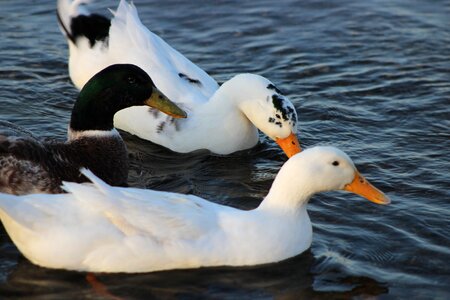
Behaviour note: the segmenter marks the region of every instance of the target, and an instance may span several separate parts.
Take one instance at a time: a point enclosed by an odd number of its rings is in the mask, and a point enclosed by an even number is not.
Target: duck
[[[88,180],[79,171],[81,167],[88,168],[110,185],[127,186],[128,166],[128,156],[126,146],[118,131],[113,126],[113,115],[122,109],[132,106],[145,106],[149,109],[158,109],[175,117],[185,117],[186,113],[165,97],[156,87],[147,73],[137,66],[129,64],[116,64],[107,67],[96,74],[86,83],[77,98],[72,111],[68,131],[67,141],[47,140],[40,140],[31,132],[7,121],[0,121],[0,192],[18,195],[40,193],[59,193],[64,192],[61,188],[62,181],[84,182]]]
[[[217,266],[247,266],[279,262],[302,253],[309,248],[312,242],[312,226],[307,211],[307,203],[315,193],[336,190],[345,190],[359,195],[377,204],[390,204],[390,198],[375,187],[359,173],[352,161],[342,150],[329,146],[316,146],[305,150],[289,158],[277,174],[269,191],[258,207],[252,210],[243,210],[215,203],[193,195],[126,187],[112,187],[85,168],[81,171],[92,183],[81,183],[63,182],[65,194],[18,196],[0,193],[0,219],[12,240],[24,256],[33,263],[41,267],[91,272],[124,273],[138,273],[177,269],[188,269]]]
[[[88,79],[100,69],[115,63],[131,63],[140,67],[149,74],[161,91],[189,114],[189,118],[178,119],[139,107],[133,107],[123,110],[115,115],[114,120],[115,127],[179,153],[184,153],[205,149],[215,154],[226,155],[254,147],[259,141],[258,129],[278,144],[288,157],[302,151],[297,136],[297,112],[291,101],[269,80],[259,75],[246,73],[236,75],[220,85],[204,71],[148,29],[142,24],[135,6],[122,0],[111,19],[88,11],[83,0],[57,0],[57,15],[60,27],[67,40],[69,51],[68,65],[70,77],[76,87],[80,90]]]

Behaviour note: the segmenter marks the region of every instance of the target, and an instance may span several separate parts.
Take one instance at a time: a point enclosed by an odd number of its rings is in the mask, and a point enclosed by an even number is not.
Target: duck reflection
[[[139,274],[95,274],[95,279],[86,280],[92,275],[86,273],[48,269],[35,266],[19,254],[17,264],[9,273],[6,280],[0,286],[0,294],[7,298],[46,298],[53,297],[57,299],[89,298],[118,299],[146,299],[150,297],[168,299],[177,298],[190,299],[207,298],[226,299],[230,298],[249,299],[264,298],[287,299],[347,299],[359,296],[363,297],[376,296],[388,293],[387,287],[382,283],[368,277],[350,276],[341,273],[315,274],[311,272],[317,262],[310,250],[293,258],[277,263],[251,267],[222,267],[167,271]],[[95,280],[95,287],[91,284]]]

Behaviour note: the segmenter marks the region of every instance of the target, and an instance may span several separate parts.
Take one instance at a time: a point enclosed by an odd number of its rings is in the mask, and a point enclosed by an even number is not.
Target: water
[[[391,197],[392,205],[385,207],[374,205],[354,195],[339,192],[316,195],[308,206],[314,229],[313,245],[309,251],[284,262],[248,268],[215,268],[130,275],[97,275],[111,294],[100,296],[87,282],[83,273],[50,270],[34,266],[21,256],[2,229],[0,233],[0,295],[4,298],[35,298],[40,299],[119,297],[196,298],[253,299],[257,298],[316,299],[381,298],[448,299],[450,295],[450,201],[450,18],[450,7],[447,1],[406,0],[342,1],[210,1],[200,4],[195,1],[136,1],[143,23],[221,82],[237,73],[252,72],[266,76],[290,97],[299,112],[300,139],[304,147],[320,144],[332,144],[344,150],[353,158],[361,173]],[[16,122],[43,137],[64,139],[71,108],[77,93],[70,81],[67,70],[67,46],[57,27],[54,1],[9,0],[0,2],[0,118]],[[285,158],[273,142],[264,137],[256,148],[226,157],[215,156],[203,151],[179,155],[124,133],[132,158],[129,183],[134,186],[191,193],[228,205],[246,209],[256,207],[268,190],[273,179]],[[95,2],[96,11],[103,13],[107,7],[116,8],[116,1]]]

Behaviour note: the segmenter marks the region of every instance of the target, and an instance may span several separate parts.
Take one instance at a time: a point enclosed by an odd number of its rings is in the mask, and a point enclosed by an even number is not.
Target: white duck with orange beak
[[[253,74],[240,74],[231,78],[220,86],[214,79],[155,34],[147,29],[141,22],[135,6],[122,0],[112,19],[96,14],[91,14],[83,4],[89,1],[81,0],[58,0],[58,18],[61,29],[67,39],[69,47],[69,69],[70,77],[79,90],[96,73],[109,65],[119,63],[130,63],[138,66],[148,73],[158,88],[171,100],[187,112],[187,119],[179,120],[160,114],[157,110],[139,107],[125,109],[115,115],[114,126],[177,152],[185,153],[200,149],[207,149],[214,153],[224,155],[254,147],[259,140],[258,129],[275,141],[289,157],[301,151],[297,137],[297,114],[293,105],[272,82],[261,76]]]
[[[278,173],[268,194],[256,209],[246,211],[214,203],[196,196],[133,188],[111,187],[87,170],[82,171],[94,184],[65,183],[64,187],[69,194],[16,196],[0,193],[0,218],[7,232],[20,251],[32,262],[43,267],[96,272],[126,272],[130,273],[215,266],[245,266],[277,262],[298,255],[310,247],[312,240],[312,227],[307,211],[307,202],[315,193],[336,190],[346,190],[360,195],[377,204],[389,204],[389,198],[373,186],[358,172],[350,158],[344,152],[332,147],[314,147],[295,155],[286,162]]]

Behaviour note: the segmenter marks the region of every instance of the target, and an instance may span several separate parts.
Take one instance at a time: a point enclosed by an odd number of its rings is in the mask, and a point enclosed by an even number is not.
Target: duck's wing
[[[28,137],[9,137],[0,135],[0,157],[13,156],[19,160],[26,160],[38,163],[45,160],[48,154],[46,152],[45,145],[40,142]]]
[[[0,121],[0,157],[1,165],[0,172],[9,171],[8,168],[15,164],[20,160],[28,161],[39,164],[49,158],[45,144],[43,143],[30,132],[12,123],[4,121]]]
[[[202,238],[207,239],[216,237],[217,217],[214,210],[205,206],[194,197],[134,189],[114,188],[102,182],[91,173],[83,172],[88,177],[94,181],[94,185],[90,184],[64,183],[69,194],[45,195],[33,195],[17,196],[0,193],[0,218],[12,240],[24,255],[35,264],[53,268],[63,268],[82,271],[115,272],[141,272],[156,269],[164,269],[165,262],[172,262],[171,255],[182,255],[185,247],[189,249],[203,243]]]
[[[72,194],[77,200],[96,211],[110,222],[111,227],[115,228],[126,237],[139,236],[148,238],[157,243],[162,243],[181,239],[188,240],[195,240],[210,233],[218,227],[216,212],[219,206],[195,196],[141,189],[112,187],[105,183],[88,170],[83,170],[82,173],[92,181],[94,185],[70,183],[64,183],[64,189]]]
[[[60,178],[62,174],[69,174],[72,176],[64,178],[82,179],[78,166],[73,164],[71,160],[68,156],[70,148],[65,144],[49,140],[44,142],[35,137],[31,132],[9,122],[0,121],[0,192],[4,192],[16,194],[41,193],[61,193]],[[75,152],[72,156],[77,156]]]
[[[61,193],[60,180],[52,174],[53,168],[56,168],[54,161],[47,151],[43,144],[30,138],[8,138],[0,135],[0,192],[16,194],[45,193]]]
[[[95,242],[100,240],[105,232],[101,226],[96,227],[97,223],[80,209],[78,201],[70,194],[34,194],[18,196],[0,193],[0,219],[9,236],[24,256],[34,263],[43,266],[55,268],[67,268],[81,265],[81,261],[85,258],[86,252],[91,250],[99,244]]]
[[[65,144],[54,141],[50,139],[44,142],[35,137],[31,132],[12,123],[4,121],[0,121],[0,158],[3,158],[7,156],[11,156],[18,160],[23,160],[38,164],[56,167],[57,163],[64,165],[69,164],[69,160],[65,157],[63,148],[67,148]]]
[[[56,221],[59,217],[70,218],[67,213],[72,205],[69,198],[74,198],[67,194],[56,194],[52,195],[46,194],[34,194],[18,196],[0,193],[0,214],[2,222],[6,225],[5,222],[11,223],[15,228],[19,228],[29,234],[44,233],[61,224]]]
[[[68,39],[75,46],[70,48],[69,68],[71,77],[77,87],[81,88],[88,79],[106,66],[117,63],[132,63],[144,69],[150,76],[156,85],[167,97],[187,110],[194,109],[196,105],[207,101],[218,88],[217,82],[204,71],[169,45],[158,36],[151,32],[142,24],[134,5],[122,0],[111,21],[96,14],[91,14],[81,5],[87,1],[58,0],[58,17],[62,30]],[[94,27],[99,29],[93,32]]]
[[[137,9],[134,5],[122,0],[111,22],[109,47],[112,50],[118,49],[122,54],[125,47],[132,45],[137,50],[135,57],[140,59],[135,61],[141,64],[155,82],[156,86],[162,90],[169,98],[179,102],[188,105],[188,100],[194,104],[208,100],[218,88],[217,82],[203,70],[193,63],[179,52],[173,48],[157,35],[152,32],[143,25],[138,15]],[[131,42],[127,45],[125,41]]]

